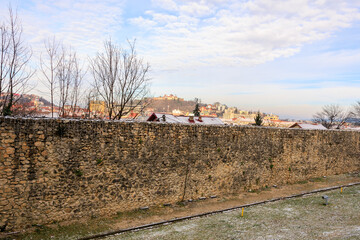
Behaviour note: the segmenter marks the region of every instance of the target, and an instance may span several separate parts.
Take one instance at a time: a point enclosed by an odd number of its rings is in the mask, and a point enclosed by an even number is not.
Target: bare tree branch
[[[125,50],[115,44],[110,39],[104,42],[104,53],[98,53],[96,57],[90,61],[91,69],[95,84],[95,88],[98,94],[105,102],[109,119],[120,119],[136,109],[141,109],[149,92],[149,82],[150,80],[148,76],[150,68],[149,63],[144,63],[142,59],[138,57],[135,48],[135,42],[129,42],[129,50]]]
[[[333,128],[340,129],[341,126],[345,124],[346,120],[352,116],[352,112],[346,111],[338,105],[334,104],[330,104],[332,105],[325,105],[322,109],[322,111],[316,113],[313,117],[315,122],[321,123],[322,125],[328,129]]]
[[[51,112],[51,116],[54,117],[54,98],[55,92],[57,85],[56,76],[57,72],[61,59],[62,56],[59,50],[60,43],[56,41],[55,37],[52,38],[52,39],[47,39],[44,43],[45,50],[46,52],[45,57],[40,56],[40,68],[43,75],[44,76],[43,83],[49,90],[50,94]]]
[[[78,105],[83,93],[81,92],[82,82],[84,77],[86,73],[80,65],[80,61],[78,57],[76,52],[70,48],[69,50],[66,50],[64,46],[62,46],[61,55],[58,67],[57,66],[56,77],[59,90],[59,117],[66,117],[73,116],[80,110]]]
[[[360,101],[357,101],[355,105],[353,105],[353,115],[358,118],[360,118]]]
[[[96,89],[92,88],[90,88],[86,90],[84,94],[84,98],[82,99],[86,102],[84,102],[87,109],[87,113],[85,117],[87,118],[91,118],[92,117],[91,114],[91,102],[94,101],[94,100],[96,96]]]
[[[29,64],[32,54],[31,49],[23,42],[22,37],[23,30],[19,19],[16,12],[14,13],[10,5],[8,9],[9,15],[9,20],[8,24],[2,22],[1,29],[1,42],[0,65],[0,82],[1,110],[1,115],[11,115],[13,105],[18,101],[20,97],[28,88],[28,82],[35,72],[29,68]]]
[[[75,52],[72,63],[73,64],[72,69],[72,77],[73,81],[72,81],[71,98],[71,110],[73,114],[77,113],[79,110],[79,103],[84,93],[82,92],[81,91],[83,80],[86,73],[86,71],[84,71],[82,66],[80,66],[80,61]]]
[[[10,44],[10,38],[8,30],[8,27],[4,24],[6,23],[2,23],[0,27],[1,42],[0,51],[0,100],[1,100],[6,97],[4,95],[6,90],[8,86],[7,77],[10,70],[9,62],[10,56],[9,52]],[[6,104],[5,101],[0,101],[0,108],[2,114],[2,112],[3,106]]]

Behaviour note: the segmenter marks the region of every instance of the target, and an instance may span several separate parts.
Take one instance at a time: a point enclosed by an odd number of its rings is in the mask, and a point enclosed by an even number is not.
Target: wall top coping
[[[243,126],[235,125],[197,125],[178,123],[154,122],[141,121],[133,120],[114,120],[92,119],[81,119],[61,118],[29,117],[11,117],[7,116],[5,117],[0,117],[0,122],[27,121],[29,122],[33,121],[37,121],[63,123],[75,122],[82,123],[80,122],[89,123],[102,123],[109,124],[113,123],[118,124],[130,124],[151,125],[155,125],[155,124],[159,125],[185,126],[190,127],[188,126],[199,128],[207,128],[211,127],[222,128],[233,128],[254,129],[264,129],[279,130],[302,131],[328,132],[349,132],[360,133],[360,132],[352,129],[348,130],[349,129],[312,129],[290,128],[271,127],[265,126],[251,126],[247,125]]]

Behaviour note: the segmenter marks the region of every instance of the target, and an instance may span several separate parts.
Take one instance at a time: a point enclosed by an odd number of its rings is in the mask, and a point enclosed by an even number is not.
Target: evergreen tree
[[[261,126],[263,123],[263,118],[258,110],[257,114],[254,119],[255,121],[255,125],[257,126]]]
[[[196,102],[195,109],[193,111],[195,117],[199,117],[200,115],[200,110],[198,100],[196,97],[195,102]]]

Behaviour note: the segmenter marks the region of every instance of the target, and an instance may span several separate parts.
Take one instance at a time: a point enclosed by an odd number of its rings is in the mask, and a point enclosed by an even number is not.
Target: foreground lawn
[[[234,211],[202,218],[195,219],[155,228],[122,234],[106,238],[107,240],[124,239],[200,239],[291,239],[360,239],[360,186],[344,188],[343,193],[338,190],[272,203],[246,208],[244,212],[244,217],[241,217],[241,210]],[[327,194],[330,198],[328,207],[323,205],[324,200],[320,197]]]

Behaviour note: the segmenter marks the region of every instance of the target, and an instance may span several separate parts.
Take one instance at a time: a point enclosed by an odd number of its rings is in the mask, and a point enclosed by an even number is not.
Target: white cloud
[[[164,9],[169,10],[178,10],[178,5],[174,2],[176,1],[170,0],[152,0],[153,3],[158,6]]]
[[[103,39],[114,34],[122,28],[122,21],[123,1],[111,0],[96,1],[94,0],[81,0],[77,1],[67,0],[58,1],[52,0],[32,0],[32,7],[24,8],[20,5],[18,6],[19,10],[19,15],[22,19],[25,35],[36,52],[42,51],[44,40],[54,35],[66,45],[70,45],[81,53],[85,54],[97,51],[102,45]]]
[[[152,21],[158,24],[152,24],[151,29],[154,33],[147,42],[148,56],[157,67],[164,69],[179,69],[179,67],[192,67],[208,65],[250,65],[259,64],[279,58],[291,56],[299,52],[305,44],[324,39],[334,34],[338,29],[348,27],[354,22],[360,19],[359,5],[352,5],[353,1],[319,1],[297,0],[286,1],[268,0],[228,1],[181,1],[155,0],[157,4],[173,12],[152,11],[148,12],[148,17],[141,19],[140,26],[147,21]]]
[[[192,16],[201,17],[207,16],[213,13],[214,11],[213,7],[202,3],[194,2],[190,2],[189,4],[183,5],[179,7],[180,14],[188,15]]]
[[[146,19],[141,16],[139,17],[130,19],[130,22],[133,24],[140,26],[141,28],[145,28],[145,29],[154,27],[158,23],[154,21],[149,19]]]

